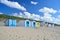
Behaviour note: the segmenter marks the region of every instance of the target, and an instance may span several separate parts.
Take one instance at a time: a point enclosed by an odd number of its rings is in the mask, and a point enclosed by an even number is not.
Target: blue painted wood
[[[16,20],[14,19],[8,19],[6,22],[6,26],[15,27],[16,25]]]
[[[8,22],[8,26],[12,26],[12,19],[9,19]]]
[[[12,26],[16,27],[16,20],[13,19],[12,22]]]
[[[26,21],[26,27],[31,27],[29,25],[29,21]]]
[[[35,29],[36,26],[36,22],[32,22],[34,23],[32,24]]]

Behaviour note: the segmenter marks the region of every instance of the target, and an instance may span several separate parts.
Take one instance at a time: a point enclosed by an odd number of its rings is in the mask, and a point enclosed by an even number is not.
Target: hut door
[[[33,21],[33,27],[37,26],[36,25],[35,21],[34,23]]]
[[[26,27],[29,27],[29,21],[26,21]]]
[[[14,27],[15,25],[16,27],[16,20],[13,20],[12,22]]]
[[[7,26],[12,26],[12,20],[9,20],[9,25]]]
[[[36,27],[40,27],[40,23],[38,21],[36,24]]]

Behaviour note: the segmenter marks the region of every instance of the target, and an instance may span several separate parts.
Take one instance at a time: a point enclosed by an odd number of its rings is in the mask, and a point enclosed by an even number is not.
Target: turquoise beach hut
[[[25,22],[25,27],[30,27],[30,22],[31,21],[27,20]]]
[[[5,25],[8,26],[14,26],[15,28],[16,24],[16,20],[14,19],[8,19],[7,21],[6,19]]]

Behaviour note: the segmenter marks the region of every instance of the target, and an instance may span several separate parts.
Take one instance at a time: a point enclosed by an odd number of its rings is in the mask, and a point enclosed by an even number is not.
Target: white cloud
[[[27,18],[31,18],[31,13],[27,12],[24,12],[24,14],[25,16],[23,17]]]
[[[31,1],[31,4],[35,5],[39,3],[37,2]]]
[[[2,13],[0,12],[0,14],[4,14]]]
[[[43,17],[40,18],[45,21],[48,21],[48,22],[58,22],[55,20],[56,18],[52,17],[52,14],[55,14],[58,11],[53,9],[53,8],[44,7],[44,8],[39,9],[39,12],[42,12],[44,15]],[[53,13],[51,14],[51,13]]]
[[[22,17],[22,19],[24,15],[22,14],[24,13],[19,12],[21,13],[13,13],[13,16],[20,17]]]
[[[60,24],[60,16],[59,14],[57,18],[56,17],[54,21],[56,21],[54,22]]]
[[[32,14],[28,12],[20,13],[22,12],[18,13],[14,13],[13,16],[15,16],[25,18],[36,20],[40,20],[40,16],[36,14]]]
[[[20,10],[27,11],[25,10],[27,9],[22,6],[17,2],[13,2],[6,0],[1,0],[0,2],[10,7],[15,8]]]
[[[44,13],[44,15],[45,16],[41,17],[41,19],[49,22],[49,21],[52,22],[53,21],[52,17],[53,16],[47,13]]]
[[[18,16],[18,13],[13,13],[13,16]]]
[[[32,14],[32,19],[36,20],[40,20],[40,15],[34,14]]]
[[[24,12],[24,14],[25,16],[23,17],[35,20],[40,20],[40,15],[34,14],[32,14],[28,12]]]
[[[56,18],[55,17],[55,22],[60,22],[60,19]]]
[[[20,13],[22,12],[18,13],[14,13],[13,15],[18,17],[27,18],[40,21],[41,19],[45,21],[55,23],[60,24],[60,18],[58,17],[59,18],[52,17],[52,15],[48,13],[44,13],[44,16],[43,17],[39,15],[35,14],[32,14],[28,12]],[[59,16],[60,16],[60,15],[59,14]]]
[[[60,24],[60,18],[55,18],[54,21],[54,23]]]
[[[53,16],[51,15],[49,16],[44,16],[40,18],[43,20],[49,22],[60,24],[60,18],[51,17]],[[47,14],[46,13],[46,15],[47,15]]]
[[[44,15],[45,16],[41,17],[41,19],[48,22],[52,22],[55,23],[60,24],[60,15],[57,16],[59,17],[54,18],[56,17],[53,17],[51,13],[55,14],[55,13],[59,11],[52,9],[54,8],[49,8],[45,7],[39,10],[40,13],[41,11]]]
[[[20,12],[18,16],[19,17],[23,17],[24,16],[22,12]]]
[[[52,13],[54,14],[58,11],[56,10],[55,10],[52,8],[45,7],[41,9],[40,8],[39,12],[46,13]]]

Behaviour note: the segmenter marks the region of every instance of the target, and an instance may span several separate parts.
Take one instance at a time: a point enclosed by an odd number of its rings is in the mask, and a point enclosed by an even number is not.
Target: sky
[[[0,0],[0,14],[4,14],[9,15],[20,17],[27,18],[34,20],[35,20],[42,21],[40,20],[53,23],[60,24],[60,0]]]

